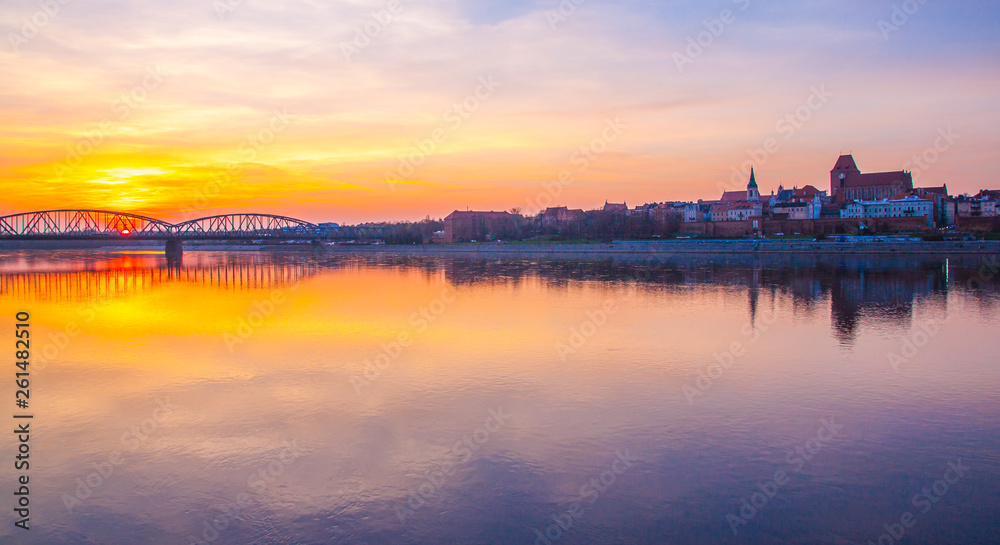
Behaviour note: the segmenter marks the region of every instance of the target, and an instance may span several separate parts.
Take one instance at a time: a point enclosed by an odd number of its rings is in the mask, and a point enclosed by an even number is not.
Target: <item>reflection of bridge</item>
[[[282,260],[281,256],[259,255],[242,255],[232,259],[196,259],[192,265],[164,266],[162,260],[149,256],[124,256],[92,263],[76,262],[68,269],[52,269],[47,262],[13,271],[0,271],[0,296],[12,297],[21,302],[47,301],[89,301],[123,297],[170,284],[183,283],[230,290],[254,290],[273,289],[293,285],[314,275],[321,269],[317,263],[296,259]]]
[[[187,240],[240,240],[244,241],[293,240],[318,241],[372,239],[384,239],[389,229],[376,227],[324,227],[290,217],[262,214],[230,214],[200,218],[173,224],[149,217],[117,212],[92,210],[51,210],[17,214],[0,217],[0,240],[73,240],[132,239],[178,241]]]

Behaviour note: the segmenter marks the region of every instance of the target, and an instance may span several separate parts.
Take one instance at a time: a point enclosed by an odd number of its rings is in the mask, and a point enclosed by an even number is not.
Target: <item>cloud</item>
[[[0,184],[16,194],[7,207],[44,208],[53,190],[96,205],[100,200],[168,208],[235,162],[248,164],[220,202],[228,206],[274,206],[290,214],[320,194],[324,200],[353,203],[352,220],[377,219],[384,209],[411,219],[463,207],[471,194],[486,208],[506,209],[538,191],[536,184],[556,176],[607,117],[628,118],[630,130],[564,198],[573,206],[594,207],[605,197],[636,202],[714,197],[716,183],[745,158],[746,150],[774,133],[775,121],[801,104],[813,85],[827,84],[837,95],[763,170],[772,167],[786,185],[822,184],[832,157],[847,147],[877,163],[896,164],[926,146],[921,137],[950,124],[968,135],[924,179],[960,190],[987,184],[993,173],[982,152],[1000,143],[995,129],[1000,113],[996,98],[998,34],[992,25],[1000,11],[992,2],[926,3],[886,42],[877,21],[892,17],[894,2],[747,2],[708,2],[582,1],[555,26],[549,16],[560,9],[560,1],[491,2],[464,0],[407,2],[386,22],[389,1],[315,2],[220,1],[186,0],[164,7],[122,0],[67,4],[18,51],[0,51]],[[420,140],[449,125],[445,113],[476,90],[478,78],[491,75],[504,85],[460,125],[413,176],[404,193],[381,190],[386,174]],[[96,151],[62,185],[52,181],[52,167],[106,118],[116,122]],[[148,184],[128,202],[80,180],[107,177],[99,169],[162,169],[176,176],[138,177],[129,186]],[[736,15],[690,65],[679,71],[674,57],[727,9]],[[266,131],[275,108],[295,115],[288,127],[248,158],[245,143]],[[0,5],[0,36],[16,35],[37,5]],[[120,120],[120,102],[141,84],[151,66],[163,72],[164,80]],[[342,46],[360,38],[366,45],[348,59]]]

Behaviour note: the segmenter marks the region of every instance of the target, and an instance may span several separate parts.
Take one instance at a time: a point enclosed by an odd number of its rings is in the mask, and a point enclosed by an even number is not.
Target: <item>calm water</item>
[[[0,474],[5,516],[0,538],[5,543],[133,543],[557,544],[1000,543],[1000,366],[998,362],[1000,291],[986,260],[978,258],[850,259],[709,257],[665,260],[499,260],[259,253],[186,253],[182,264],[167,264],[162,255],[67,252],[0,252],[0,327],[12,343],[16,311],[30,310],[33,336],[30,533],[13,527],[14,475],[8,460]],[[16,436],[2,436],[4,457],[13,458]],[[13,369],[8,360],[5,396],[13,397]]]

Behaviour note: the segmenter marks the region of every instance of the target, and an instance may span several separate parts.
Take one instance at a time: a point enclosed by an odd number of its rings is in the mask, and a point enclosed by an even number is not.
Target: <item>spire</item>
[[[751,171],[750,180],[747,187],[747,196],[746,200],[753,202],[759,201],[760,195],[757,183],[755,179],[755,173],[752,165]]]

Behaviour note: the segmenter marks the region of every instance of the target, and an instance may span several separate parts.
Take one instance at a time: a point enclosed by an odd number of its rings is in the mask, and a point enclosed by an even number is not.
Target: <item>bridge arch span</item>
[[[121,236],[144,237],[161,237],[170,235],[174,226],[167,222],[150,217],[127,213],[99,210],[80,210],[60,209],[21,213],[0,217],[0,236],[9,237],[38,238],[59,238]]]
[[[175,236],[186,238],[190,237],[247,236],[271,237],[276,236],[293,236],[299,234],[303,236],[311,236],[319,229],[315,224],[294,218],[282,216],[263,214],[226,214],[193,219],[173,225],[173,232]]]
[[[289,240],[376,240],[386,238],[392,230],[388,227],[358,226],[336,227],[322,227],[310,222],[286,216],[252,213],[240,213],[216,215],[193,219],[175,224],[149,217],[130,213],[101,210],[84,210],[61,209],[19,213],[0,217],[0,240],[63,239],[92,239],[123,238],[167,240],[169,244],[179,244],[184,240],[278,239]]]

